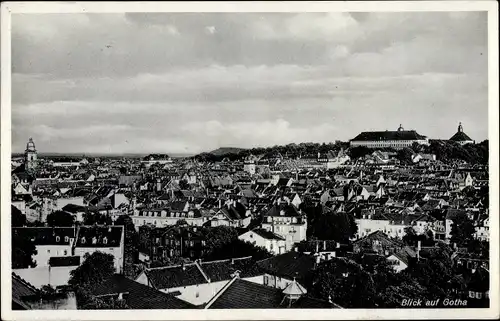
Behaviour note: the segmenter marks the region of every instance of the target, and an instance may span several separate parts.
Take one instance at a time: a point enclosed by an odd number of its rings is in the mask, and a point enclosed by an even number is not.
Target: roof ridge
[[[12,272],[12,276],[17,279],[17,280],[33,290],[37,292],[41,291],[40,290],[30,283],[14,272]]]
[[[153,270],[166,269],[180,267],[185,266],[189,266],[196,265],[196,262],[193,263],[179,264],[178,265],[164,266],[149,268],[144,269],[148,271]]]

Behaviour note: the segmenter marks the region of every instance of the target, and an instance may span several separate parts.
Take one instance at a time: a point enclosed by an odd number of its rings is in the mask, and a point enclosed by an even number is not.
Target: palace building
[[[401,149],[407,147],[411,147],[413,143],[416,143],[424,145],[429,145],[429,141],[427,137],[419,134],[414,130],[405,130],[401,124],[397,131],[377,131],[363,132],[350,141],[350,147],[364,146],[370,148],[390,148]]]
[[[461,145],[463,145],[471,143],[471,144],[475,143],[475,141],[471,139],[468,135],[463,132],[463,128],[461,122],[459,124],[457,133],[456,133],[448,140],[453,141],[458,143]]]

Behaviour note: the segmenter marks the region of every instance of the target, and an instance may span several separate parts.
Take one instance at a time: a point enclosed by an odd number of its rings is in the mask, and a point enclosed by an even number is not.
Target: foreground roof
[[[117,295],[121,293],[127,294],[127,305],[132,309],[193,309],[197,307],[177,298],[172,295],[167,294],[127,278],[124,275],[116,274],[112,276],[112,277],[101,283],[93,290],[92,294],[96,296],[100,296]]]
[[[299,308],[306,309],[319,308],[328,309],[340,307],[330,302],[305,296],[300,297],[298,300],[291,302],[287,300],[281,289],[267,286],[236,278],[235,278],[217,294],[215,298],[207,305],[207,309],[265,309],[288,308]]]

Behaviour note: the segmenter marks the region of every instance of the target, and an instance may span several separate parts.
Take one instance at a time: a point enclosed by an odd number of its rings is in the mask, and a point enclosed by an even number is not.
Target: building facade
[[[406,147],[410,147],[415,143],[423,145],[429,145],[429,141],[427,137],[419,134],[414,130],[406,130],[400,125],[397,131],[379,131],[363,132],[350,141],[350,146],[355,147],[362,146],[370,148],[388,148],[401,149]]]

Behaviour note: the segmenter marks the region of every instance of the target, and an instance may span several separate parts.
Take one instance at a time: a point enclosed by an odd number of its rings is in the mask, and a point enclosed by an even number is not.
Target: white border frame
[[[264,319],[271,320],[294,319],[428,319],[450,318],[457,319],[499,319],[499,205],[498,199],[499,191],[498,179],[499,163],[499,109],[498,89],[499,85],[498,64],[498,3],[494,1],[428,1],[304,2],[260,2],[84,2],[1,2],[1,9],[1,150],[1,241],[2,309],[2,320],[125,320],[129,319],[142,320],[186,319],[195,320]],[[489,309],[377,309],[306,310],[169,310],[160,314],[158,310],[74,311],[11,311],[11,261],[10,250],[11,246],[10,211],[11,109],[11,14],[16,13],[110,13],[123,11],[130,12],[323,12],[327,11],[346,12],[479,11],[488,11],[489,124],[490,157],[489,161],[490,181],[490,220],[492,228],[490,238],[490,299],[491,305]]]

